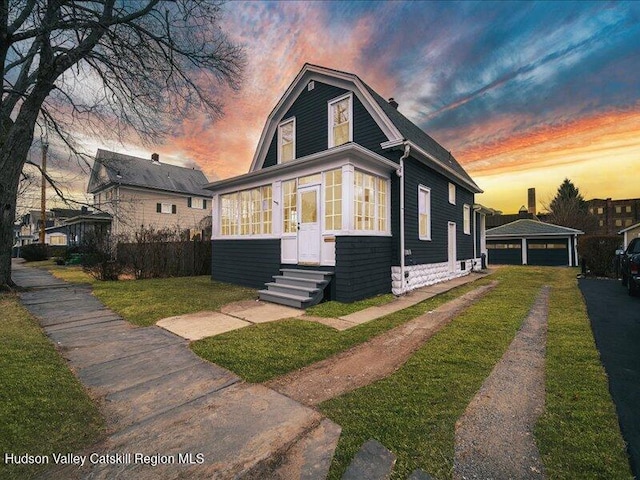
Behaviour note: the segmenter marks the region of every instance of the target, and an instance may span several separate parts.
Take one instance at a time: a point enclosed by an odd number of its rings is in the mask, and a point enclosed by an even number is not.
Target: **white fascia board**
[[[623,234],[629,231],[637,228],[640,227],[640,223],[637,223],[619,231],[618,230],[618,234]]]
[[[390,141],[402,140],[400,133],[380,107],[359,78],[355,75],[337,71],[309,64],[306,64],[285,92],[268,117],[264,127],[249,171],[252,172],[262,168],[271,140],[277,129],[278,124],[283,120],[283,116],[293,104],[308,83],[312,80],[342,88],[346,90],[353,91]]]
[[[543,238],[569,238],[578,235],[583,234],[583,232],[569,233],[560,233],[552,234],[554,233],[542,234],[491,234],[487,232],[486,235],[487,239],[495,240],[517,238],[525,238],[530,239]]]
[[[347,163],[352,162],[371,165],[378,170],[389,172],[398,169],[398,164],[367,149],[355,143],[349,143],[300,158],[292,161],[247,173],[242,175],[218,181],[208,184],[204,188],[217,193],[223,193],[227,191],[234,191],[237,187],[248,188],[252,186],[262,184],[267,181],[272,181],[301,172],[305,175],[310,173],[310,168],[314,167],[318,171],[329,169],[332,162],[337,162],[336,167],[342,161]]]
[[[428,160],[434,163],[460,182],[464,186],[465,186],[475,193],[484,193],[482,189],[479,188],[472,179],[471,182],[463,177],[457,172],[421,148],[411,141],[407,141],[411,149],[411,155],[415,157],[414,153],[418,153],[423,159]]]

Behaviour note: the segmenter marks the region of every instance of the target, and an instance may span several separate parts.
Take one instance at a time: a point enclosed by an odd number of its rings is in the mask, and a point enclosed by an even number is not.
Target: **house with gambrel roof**
[[[110,214],[112,218],[110,230],[112,235],[124,235],[131,234],[143,227],[158,229],[168,228],[180,230],[191,236],[202,233],[203,225],[208,224],[212,193],[204,188],[208,180],[202,171],[160,162],[158,154],[153,154],[151,159],[147,159],[99,149],[95,157],[87,190],[93,197],[93,202],[97,211]]]
[[[474,195],[482,191],[449,151],[401,114],[393,100],[387,101],[354,74],[306,63],[266,120],[249,172],[243,175],[211,183],[207,187],[213,194],[212,279],[261,288],[261,298],[300,307],[328,298],[347,302],[387,292],[399,294],[423,286],[467,274],[480,266],[485,212],[474,203]]]

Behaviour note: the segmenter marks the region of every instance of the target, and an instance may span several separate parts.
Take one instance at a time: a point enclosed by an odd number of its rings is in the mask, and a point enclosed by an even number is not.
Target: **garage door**
[[[531,239],[527,241],[527,257],[529,265],[565,266],[569,264],[568,243],[567,239],[552,239],[554,240],[543,239],[539,240]]]
[[[522,248],[520,240],[515,241],[495,240],[487,240],[488,260],[489,264],[497,265],[502,264],[513,264],[522,265]]]

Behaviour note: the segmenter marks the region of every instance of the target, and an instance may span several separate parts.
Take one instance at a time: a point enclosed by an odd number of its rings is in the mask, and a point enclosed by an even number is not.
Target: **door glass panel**
[[[303,223],[317,223],[317,213],[316,190],[301,193],[301,210],[302,208],[301,221]]]

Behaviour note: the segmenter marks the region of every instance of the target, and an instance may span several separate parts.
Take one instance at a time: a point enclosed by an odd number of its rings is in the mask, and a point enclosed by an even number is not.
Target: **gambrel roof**
[[[307,63],[293,81],[270,114],[261,135],[250,170],[251,172],[262,168],[266,157],[270,142],[285,114],[308,83],[312,80],[336,86],[351,91],[355,94],[388,139],[380,146],[384,149],[403,149],[406,142],[411,146],[411,156],[423,162],[442,173],[451,180],[477,193],[483,192],[452,155],[442,146],[419,127],[408,119],[356,75]]]
[[[131,186],[182,194],[210,197],[212,193],[203,187],[209,182],[202,171],[159,162],[154,162],[150,159],[141,158],[105,150],[98,149],[87,190],[92,194],[113,185]]]
[[[585,232],[571,228],[556,225],[530,219],[520,219],[513,222],[490,229],[486,231],[487,238],[498,237],[522,237],[545,236],[562,236],[582,234]]]

